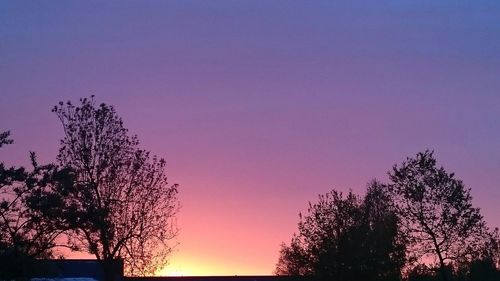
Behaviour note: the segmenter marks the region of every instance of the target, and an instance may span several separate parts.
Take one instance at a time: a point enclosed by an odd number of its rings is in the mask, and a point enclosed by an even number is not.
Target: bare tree
[[[479,209],[472,206],[472,199],[469,189],[464,186],[463,182],[455,178],[453,173],[449,173],[442,167],[438,167],[432,151],[427,151],[417,154],[415,158],[409,158],[399,166],[395,166],[390,174],[390,182],[388,189],[402,223],[402,231],[409,240],[411,246],[409,253],[413,253],[418,260],[427,257],[434,257],[440,269],[443,280],[447,280],[446,268],[456,263],[477,259],[483,254],[492,235],[485,223]]]
[[[113,260],[120,258],[124,260],[126,275],[144,275],[153,273],[160,267],[166,264],[168,255],[172,249],[168,242],[176,235],[177,231],[174,219],[179,207],[177,196],[177,185],[168,185],[165,170],[165,160],[151,156],[150,152],[139,148],[139,142],[136,136],[130,136],[121,119],[117,115],[114,108],[105,104],[96,105],[93,98],[81,100],[80,106],[61,102],[53,109],[62,123],[64,134],[58,156],[59,165],[70,171],[71,179],[62,184],[54,185],[42,193],[38,201],[43,203],[45,198],[51,197],[52,212],[48,215],[62,223],[67,228],[68,244],[72,248],[89,252],[102,262],[107,280],[113,279],[110,265]]]

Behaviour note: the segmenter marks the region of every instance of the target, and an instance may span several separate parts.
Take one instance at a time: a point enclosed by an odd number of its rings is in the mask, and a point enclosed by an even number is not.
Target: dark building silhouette
[[[39,260],[37,266],[43,273],[36,276],[38,278],[90,278],[101,281],[104,280],[104,273],[101,265],[97,260],[91,259],[58,259],[53,260]],[[113,264],[115,274],[115,280],[123,280],[123,261],[117,259]]]

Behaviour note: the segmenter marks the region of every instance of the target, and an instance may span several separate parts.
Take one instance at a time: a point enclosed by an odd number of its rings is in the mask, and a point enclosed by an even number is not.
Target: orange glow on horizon
[[[173,258],[169,264],[157,272],[154,276],[229,276],[262,275],[271,275],[273,272],[265,273],[259,273],[263,270],[249,264],[244,265],[233,263],[228,264],[227,260],[205,259],[200,259],[186,256],[182,257]]]

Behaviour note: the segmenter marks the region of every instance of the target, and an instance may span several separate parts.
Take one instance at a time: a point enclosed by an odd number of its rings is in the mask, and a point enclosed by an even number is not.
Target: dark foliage
[[[344,197],[340,192],[335,191],[320,197],[318,203],[310,204],[307,215],[300,218],[298,234],[294,234],[290,245],[282,245],[276,271],[280,275],[305,276],[326,280],[382,280],[435,281],[442,280],[455,281],[500,280],[500,242],[498,229],[490,230],[483,219],[478,208],[473,207],[470,192],[454,175],[437,166],[432,152],[428,151],[418,154],[415,159],[409,158],[401,166],[395,166],[389,174],[391,184],[370,183],[366,196],[363,200],[351,193]]]
[[[68,238],[68,246],[75,250],[82,250],[92,254],[102,262],[105,271],[109,271],[106,265],[118,258],[124,259],[126,273],[130,275],[141,275],[150,274],[165,264],[172,247],[166,243],[177,234],[173,218],[178,210],[177,185],[168,185],[165,170],[165,161],[154,156],[147,151],[139,148],[139,142],[136,136],[130,136],[112,106],[104,104],[96,105],[93,98],[80,100],[81,104],[77,106],[70,103],[61,103],[53,109],[62,124],[65,136],[61,141],[61,145],[57,159],[65,174],[56,184],[48,186],[33,198],[33,208],[41,211],[45,217],[58,222]],[[107,272],[108,280],[112,274]]]
[[[9,139],[10,133],[10,131],[0,132],[0,148],[5,145],[14,143],[12,139]]]
[[[481,259],[491,254],[488,249],[492,244],[492,232],[488,230],[478,208],[472,207],[472,198],[470,194],[470,189],[466,188],[463,183],[455,178],[453,173],[449,173],[442,167],[437,167],[433,152],[427,151],[419,154],[414,158],[409,158],[399,166],[395,166],[389,174],[391,182],[388,186],[393,203],[401,222],[401,230],[404,236],[408,238],[410,252],[416,260],[421,262],[425,259],[435,258],[437,265],[441,270],[441,278],[447,281],[449,275],[446,271],[449,266],[455,268],[460,264],[470,263],[474,260]]]
[[[276,270],[277,275],[292,275],[311,276],[324,280],[400,280],[401,269],[405,261],[405,251],[404,244],[398,236],[398,229],[397,218],[387,202],[388,198],[380,184],[373,181],[369,186],[366,197],[362,200],[351,192],[344,197],[341,193],[334,190],[325,195],[321,195],[318,202],[310,205],[306,216],[300,216],[299,233],[293,236],[290,246],[283,244]]]
[[[56,239],[61,233],[50,220],[45,220],[35,211],[30,208],[28,202],[33,193],[40,187],[51,183],[56,172],[55,167],[51,165],[41,166],[37,164],[35,155],[31,152],[32,171],[28,171],[23,167],[7,167],[4,163],[0,163],[0,276],[7,279],[27,279],[40,270],[34,263],[35,259],[52,257],[53,249],[56,245]],[[0,133],[0,146],[12,143],[9,138],[9,132]]]
[[[467,281],[496,281],[500,280],[500,270],[496,266],[493,260],[489,259],[484,259],[482,260],[476,260],[471,263],[467,276]]]
[[[407,281],[438,281],[442,280],[442,272],[445,272],[447,280],[454,281],[496,281],[500,280],[500,272],[492,260],[488,259],[478,260],[480,259],[472,261],[471,263],[460,265],[460,268],[456,269],[448,265],[443,270],[439,267],[431,267],[421,264],[414,267],[408,272]]]

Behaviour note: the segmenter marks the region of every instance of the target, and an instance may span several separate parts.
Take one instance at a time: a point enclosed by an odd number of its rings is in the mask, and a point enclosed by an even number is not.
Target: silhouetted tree
[[[467,280],[470,281],[496,281],[500,280],[500,272],[497,268],[494,261],[488,258],[480,260],[476,260],[471,263]]]
[[[402,232],[409,239],[410,247],[409,253],[415,254],[417,258],[428,257],[435,257],[441,272],[442,281],[447,279],[446,267],[455,263],[469,261],[479,258],[483,254],[491,235],[480,213],[479,209],[472,206],[472,198],[470,194],[470,189],[466,188],[463,183],[455,178],[453,173],[449,173],[442,167],[437,167],[433,152],[427,151],[417,154],[415,158],[409,158],[399,166],[395,166],[390,174],[390,182],[388,189],[401,222]]]
[[[418,265],[410,269],[410,271],[408,272],[406,280],[409,281],[435,281],[439,280],[439,275],[436,275],[436,271],[432,268],[430,268],[424,264],[418,264]]]
[[[360,206],[360,199],[350,191],[345,198],[341,192],[333,190],[330,193],[319,196],[319,200],[316,204],[309,203],[308,211],[306,216],[300,215],[299,230],[299,235],[295,234],[289,247],[283,244],[281,252],[281,256],[276,269],[276,273],[280,275],[291,275],[295,274],[304,275],[312,275],[319,278],[343,280],[344,273],[347,268],[345,253],[345,242],[350,232],[356,221],[359,221],[361,213]]]
[[[495,229],[491,234],[481,254],[476,257],[471,261],[459,262],[455,273],[454,280],[459,281],[487,281],[500,280],[500,270],[499,266],[500,256],[499,245],[500,247],[498,229]]]
[[[9,139],[10,133],[10,131],[0,132],[0,148],[4,145],[8,144],[12,144],[13,142],[13,140],[11,139]]]
[[[364,280],[383,280],[388,281],[401,279],[401,270],[405,264],[406,260],[406,238],[402,236],[399,227],[399,220],[392,206],[391,202],[384,185],[376,181],[372,181],[368,186],[366,194],[361,207],[363,212],[361,220],[359,233],[363,235],[359,241],[353,241],[360,247],[359,251],[363,266],[367,268],[367,274]],[[364,244],[358,243],[362,241],[366,242]]]
[[[32,171],[28,171],[23,167],[7,167],[4,163],[0,163],[0,276],[8,280],[30,278],[36,271],[37,267],[34,262],[35,259],[52,257],[52,250],[56,245],[56,239],[61,233],[52,222],[44,219],[37,212],[30,209],[28,205],[29,198],[36,189],[53,181],[53,176],[56,171],[54,165],[41,166],[37,165],[35,154],[31,152]],[[0,133],[0,147],[13,142],[9,137],[9,131]]]
[[[283,244],[281,249],[279,261],[275,272],[279,275],[292,275],[313,276],[320,279],[329,280],[401,280],[401,268],[405,262],[405,252],[404,241],[398,237],[398,229],[397,218],[390,208],[388,197],[379,183],[373,181],[369,186],[366,197],[362,200],[350,191],[345,198],[341,193],[334,190],[327,194],[319,197],[318,203],[313,204],[309,203],[307,216],[300,216],[299,233],[293,236],[290,246]]]
[[[482,250],[481,254],[477,257],[480,258],[480,259],[490,261],[493,266],[494,266],[500,274],[500,237],[499,230],[500,229],[496,228],[492,231],[488,233],[490,234],[486,237],[485,245]]]
[[[165,170],[165,161],[139,148],[139,142],[136,136],[130,136],[121,119],[117,115],[114,108],[105,104],[96,105],[92,99],[80,99],[81,105],[77,107],[70,102],[60,104],[53,109],[61,121],[65,133],[57,158],[60,166],[68,170],[71,176],[66,182],[51,186],[39,194],[35,201],[41,209],[47,210],[46,206],[51,206],[52,211],[44,213],[49,217],[62,223],[66,229],[70,247],[91,253],[101,262],[108,280],[113,279],[111,265],[112,261],[119,258],[124,259],[126,273],[130,275],[141,275],[150,274],[165,264],[172,247],[166,243],[176,235],[177,231],[173,218],[178,210],[177,185],[168,185]]]

